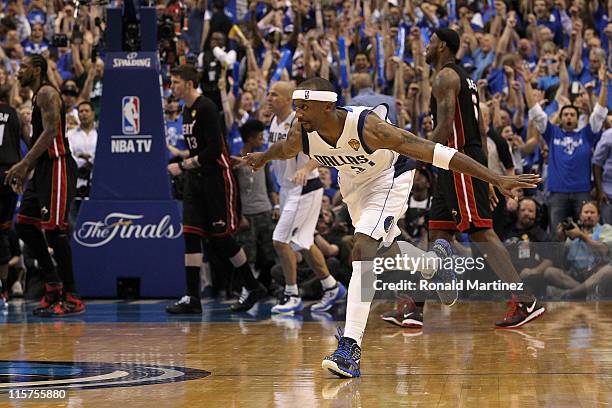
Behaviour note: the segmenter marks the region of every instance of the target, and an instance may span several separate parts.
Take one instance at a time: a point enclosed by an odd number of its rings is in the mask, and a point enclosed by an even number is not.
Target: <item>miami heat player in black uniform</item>
[[[430,140],[453,147],[486,166],[486,157],[482,147],[486,147],[486,133],[481,118],[476,84],[454,60],[460,45],[460,36],[452,29],[438,29],[432,37],[426,51],[426,62],[435,66],[436,74],[432,90],[432,113],[434,117],[434,128]],[[472,242],[485,244],[478,247],[487,257],[487,261],[499,278],[506,282],[522,282],[510,259],[507,251],[492,228],[491,210],[489,202],[489,186],[484,182],[460,173],[450,171],[440,170],[429,217],[430,240],[443,239],[451,240],[455,231],[467,231]],[[520,291],[510,302],[511,308],[503,320],[496,322],[498,328],[513,328],[521,326],[544,313],[545,309],[532,295]]]
[[[429,217],[429,230],[457,230],[461,232],[492,228],[492,214],[489,203],[488,194],[489,185],[482,180],[448,170],[439,169],[435,193],[433,197]],[[476,84],[467,74],[461,65],[450,63],[443,67],[452,70],[459,76],[460,89],[456,99],[453,121],[453,132],[444,144],[454,148],[487,167],[487,162],[479,128],[479,101]],[[438,122],[436,97],[432,94],[430,110],[433,117],[434,129]]]
[[[72,267],[72,256],[69,241],[68,211],[75,194],[76,186],[76,164],[71,154],[68,141],[65,134],[65,109],[59,91],[51,85],[47,78],[47,64],[44,58],[36,54],[26,58],[20,66],[19,79],[22,86],[30,88],[34,93],[32,119],[32,147],[24,159],[8,170],[5,181],[11,184],[14,191],[21,193],[28,174],[33,170],[33,175],[25,191],[17,219],[16,232],[34,254],[43,270],[45,283],[45,294],[34,314],[41,316],[54,316],[81,313],[85,308],[76,292]],[[57,272],[48,251],[49,246],[53,249],[58,271]]]
[[[239,311],[248,310],[260,299],[266,295],[266,290],[253,276],[244,251],[232,236],[238,227],[238,218],[236,209],[238,187],[232,172],[229,155],[221,127],[220,117],[216,106],[212,100],[198,93],[197,86],[199,77],[195,68],[190,65],[184,65],[174,69],[171,74],[172,90],[175,97],[184,100],[183,119],[183,133],[190,152],[189,158],[181,163],[173,163],[168,166],[169,173],[176,175],[186,171],[183,195],[183,230],[185,241],[185,262],[187,282],[187,294],[177,302],[166,309],[167,313],[180,314],[191,313],[196,314],[202,312],[200,300],[199,275],[202,257],[201,238],[207,238],[210,249],[222,257],[229,259],[243,281],[245,289],[244,294],[238,302],[232,306],[232,310]]]

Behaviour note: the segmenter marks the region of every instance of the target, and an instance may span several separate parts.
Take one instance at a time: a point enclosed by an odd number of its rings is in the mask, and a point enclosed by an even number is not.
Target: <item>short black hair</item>
[[[241,137],[245,144],[250,138],[254,137],[265,129],[265,125],[261,121],[257,120],[249,120],[243,124],[239,129]]]
[[[336,92],[334,87],[332,83],[328,80],[320,77],[314,77],[306,80],[299,84],[299,89],[306,89],[320,91],[327,91]]]
[[[88,105],[91,109],[91,110],[95,112],[95,108],[93,104],[89,101],[81,101],[77,106],[77,110],[83,105]]]
[[[455,31],[451,29],[447,28],[440,28],[435,31],[435,33],[440,40],[446,43],[446,45],[453,54],[456,54],[459,49],[461,40],[460,39],[459,34]]]
[[[567,105],[564,105],[561,109],[559,113],[559,117],[561,117],[564,111],[564,110],[569,109],[574,109],[577,115],[579,115],[579,111],[577,107],[575,105],[571,104]]]
[[[176,67],[171,70],[171,76],[177,76],[186,82],[191,81],[193,84],[194,89],[198,86],[200,77],[198,72],[194,65],[189,64],[185,64]]]

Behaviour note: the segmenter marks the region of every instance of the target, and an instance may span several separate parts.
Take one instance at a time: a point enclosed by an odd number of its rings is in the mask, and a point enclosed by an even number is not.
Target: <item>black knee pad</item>
[[[185,254],[193,254],[202,253],[201,240],[200,236],[194,234],[188,233],[184,233],[185,247]]]
[[[9,242],[8,230],[0,230],[0,265],[7,265],[11,257],[10,240]]]
[[[209,240],[210,244],[223,258],[231,258],[239,252],[241,248],[233,237],[216,237]]]

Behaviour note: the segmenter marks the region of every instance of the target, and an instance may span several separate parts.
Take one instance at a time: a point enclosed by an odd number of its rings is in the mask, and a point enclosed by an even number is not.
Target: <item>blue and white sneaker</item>
[[[347,378],[360,377],[360,370],[361,348],[353,338],[343,337],[343,330],[338,327],[338,334],[335,336],[338,340],[338,346],[335,352],[329,356],[325,357],[322,363],[322,368],[327,369],[333,374],[343,378]]]
[[[297,312],[302,311],[304,307],[302,300],[299,296],[295,295],[290,295],[285,293],[282,298],[278,304],[271,308],[271,313],[293,313]]]
[[[322,298],[316,303],[311,306],[311,311],[318,312],[322,312],[330,310],[336,302],[342,299],[346,296],[347,292],[346,288],[338,281],[334,287],[327,289],[325,289]]]
[[[443,290],[437,290],[437,293],[441,301],[447,306],[451,306],[458,300],[458,291],[456,288],[457,277],[453,269],[442,268],[438,269],[432,278],[431,281],[435,283],[442,283],[449,289]],[[452,257],[453,253],[453,249],[448,241],[443,239],[437,239],[432,246],[432,251],[434,251],[442,261],[442,267],[446,263],[445,259]]]

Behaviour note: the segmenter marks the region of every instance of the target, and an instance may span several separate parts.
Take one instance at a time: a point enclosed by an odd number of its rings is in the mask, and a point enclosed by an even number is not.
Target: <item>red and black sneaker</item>
[[[82,301],[81,296],[74,292],[64,292],[63,301],[67,307],[72,309],[72,314],[77,314],[85,312],[85,305]]]
[[[38,308],[33,311],[33,315],[40,317],[59,317],[75,315],[82,313],[84,311],[77,312],[70,306],[65,302],[61,300],[57,302],[46,308]]]
[[[397,307],[396,309],[384,313],[380,316],[383,320],[401,327],[408,328],[422,328],[423,324],[423,309],[417,306],[411,297],[405,296],[400,296]]]
[[[45,284],[45,293],[42,299],[40,300],[39,305],[36,309],[33,309],[36,315],[36,310],[41,309],[45,309],[56,303],[62,299],[63,285],[62,283],[52,283],[50,284]]]
[[[511,300],[507,302],[509,309],[504,318],[504,319],[495,323],[496,327],[502,329],[517,328],[542,315],[545,311],[545,307],[532,295],[523,295],[519,296],[513,295]]]

